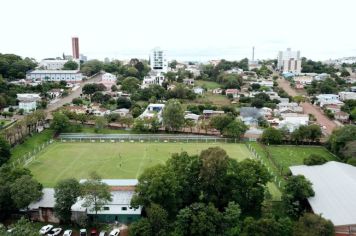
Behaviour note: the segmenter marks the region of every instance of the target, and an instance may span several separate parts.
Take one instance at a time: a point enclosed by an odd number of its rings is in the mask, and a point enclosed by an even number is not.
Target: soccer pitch
[[[55,142],[39,153],[34,160],[28,166],[35,178],[46,187],[52,187],[60,180],[68,178],[73,178],[80,179],[87,178],[90,172],[95,171],[104,178],[121,178],[125,179],[132,178],[138,178],[145,168],[153,166],[160,163],[163,164],[174,153],[178,153],[185,151],[191,154],[200,154],[201,151],[210,147],[214,147],[218,146],[224,149],[230,157],[239,161],[247,158],[251,158],[252,156],[244,144],[212,143],[110,143],[68,143]]]

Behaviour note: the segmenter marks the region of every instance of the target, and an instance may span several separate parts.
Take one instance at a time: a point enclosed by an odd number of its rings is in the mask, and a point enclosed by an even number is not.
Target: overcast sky
[[[251,58],[252,46],[255,46],[255,59],[275,58],[278,51],[290,47],[301,52],[302,56],[318,60],[348,56],[356,56],[356,38],[355,19],[356,0],[202,0],[12,0],[0,0],[0,53],[13,53],[38,59],[61,56],[63,52],[71,55],[71,36],[79,36],[80,52],[90,59],[116,58],[121,59],[135,57],[146,58],[153,47],[158,46],[167,51],[167,56],[181,60],[238,59],[246,57]]]

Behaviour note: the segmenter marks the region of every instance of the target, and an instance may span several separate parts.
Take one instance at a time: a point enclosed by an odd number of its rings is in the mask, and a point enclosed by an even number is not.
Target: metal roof
[[[295,166],[289,167],[294,175],[304,175],[313,184],[313,188],[315,192],[315,196],[308,199],[308,200],[315,214],[319,214],[323,217],[332,221],[335,226],[354,225],[356,224],[356,167],[338,162],[332,161],[322,165],[310,166]]]
[[[29,209],[37,209],[41,207],[46,208],[53,208],[55,204],[54,191],[54,189],[52,188],[43,188],[42,193],[43,191],[43,195],[42,197],[39,201],[31,203],[29,206]]]

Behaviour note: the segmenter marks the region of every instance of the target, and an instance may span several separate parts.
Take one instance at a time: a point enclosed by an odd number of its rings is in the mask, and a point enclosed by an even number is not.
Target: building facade
[[[27,94],[17,94],[17,98],[19,101],[19,109],[23,109],[26,113],[36,110],[37,106],[37,101],[41,100],[41,98],[39,94],[31,94],[25,93]]]
[[[77,37],[72,37],[72,53],[73,59],[78,59],[80,58],[79,49],[79,38]]]
[[[68,60],[55,60],[45,59],[41,61],[39,65],[39,68],[41,68],[45,70],[61,70],[66,62],[68,62]]]
[[[35,70],[26,73],[26,78],[27,80],[46,81],[56,81],[58,82],[64,80],[62,81],[73,82],[78,82],[82,81],[83,77],[82,73],[76,70]]]
[[[152,50],[150,56],[150,66],[152,70],[158,72],[162,72],[166,73],[168,70],[168,62],[164,51],[157,47]]]
[[[277,68],[282,72],[289,72],[298,74],[301,73],[301,62],[300,51],[293,51],[289,48],[288,47],[286,51],[280,51],[278,55],[278,61]]]

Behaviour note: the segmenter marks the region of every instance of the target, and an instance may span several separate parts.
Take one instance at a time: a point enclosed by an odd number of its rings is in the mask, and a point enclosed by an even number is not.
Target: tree
[[[240,220],[241,210],[238,204],[234,202],[229,202],[227,208],[226,206],[225,211],[223,214],[223,225],[224,235],[229,236],[239,235],[241,230],[241,224]]]
[[[350,73],[345,69],[344,68],[341,72],[341,77],[346,77],[350,76]]]
[[[121,89],[130,93],[132,93],[136,91],[139,87],[140,86],[140,82],[137,78],[133,77],[129,77],[125,78],[122,82],[121,87],[122,85]]]
[[[55,193],[54,195],[55,199],[56,202],[54,207],[54,211],[56,215],[61,221],[66,223],[71,221],[71,209],[72,205],[76,203],[77,199],[80,195],[80,186],[79,182],[75,179],[65,179],[60,181],[56,184],[56,185],[54,189]]]
[[[301,174],[296,176],[291,176],[287,179],[284,192],[282,196],[282,200],[285,206],[286,211],[288,215],[292,217],[297,218],[304,213],[305,208],[307,205],[307,198],[314,196],[314,192],[312,187],[312,183],[303,176]]]
[[[105,205],[112,200],[110,190],[108,185],[102,182],[101,177],[95,172],[91,172],[90,175],[89,179],[86,180],[81,186],[81,196],[84,200],[83,207],[88,207],[91,211],[95,211],[95,215],[97,215],[97,212],[101,210],[104,206]]]
[[[283,136],[281,131],[273,127],[269,127],[263,131],[262,138],[261,137],[262,142],[269,145],[270,144],[278,144],[282,143],[283,139]]]
[[[30,203],[37,200],[41,198],[42,194],[42,186],[35,180],[30,176],[29,175],[25,175],[15,180],[11,185],[10,189],[11,195],[16,207],[19,209],[22,209],[27,208]]]
[[[95,132],[98,132],[104,129],[108,124],[108,122],[106,118],[104,117],[96,117],[95,120]]]
[[[27,236],[38,236],[38,231],[34,224],[27,219],[23,217],[15,223],[9,226],[8,228],[12,229],[11,233],[7,233],[5,229],[5,227],[1,227],[0,225],[0,235],[22,236],[26,235]]]
[[[9,143],[2,137],[0,137],[0,166],[1,166],[8,161],[11,155],[10,148],[11,148]]]
[[[128,99],[123,97],[119,97],[117,100],[117,108],[119,109],[123,108],[127,108],[127,109],[131,108],[132,105],[131,100]]]
[[[303,163],[306,165],[312,166],[313,165],[319,165],[323,164],[327,162],[327,159],[326,159],[322,156],[315,154],[311,154],[311,155],[303,160]]]
[[[103,63],[98,60],[90,60],[86,62],[81,66],[81,71],[84,75],[89,76],[91,76],[99,72],[103,69]]]
[[[210,124],[211,126],[216,129],[220,131],[221,134],[225,128],[234,120],[234,117],[230,115],[222,115],[220,116],[216,116],[212,118],[211,117]]]
[[[329,138],[327,142],[327,147],[335,154],[339,156],[344,159],[346,159],[341,151],[349,141],[356,141],[356,126],[354,125],[346,125],[341,128],[334,130],[332,134]]]
[[[171,99],[166,103],[162,113],[163,123],[164,126],[170,131],[174,131],[178,130],[183,127],[184,123],[184,111],[179,101],[174,99]]]
[[[253,98],[251,104],[252,107],[261,108],[264,106],[265,101],[261,99],[257,98]]]
[[[231,138],[240,139],[245,132],[246,132],[247,128],[247,126],[241,121],[237,121],[233,120],[223,131],[223,135],[226,137]]]
[[[152,228],[150,223],[148,219],[146,218],[141,218],[141,219],[137,221],[132,223],[129,228],[129,235],[132,236],[154,236],[154,234],[152,232]]]
[[[175,229],[175,234],[185,236],[193,235],[198,236],[212,236],[219,235],[222,230],[220,226],[222,218],[222,215],[212,204],[206,205],[202,203],[193,203],[192,205],[183,209],[178,212]]]
[[[309,213],[307,213],[300,217],[298,221],[295,225],[294,227],[294,231],[293,235],[296,236],[331,236],[335,235],[333,223],[329,220],[327,220],[322,217],[321,216]]]
[[[264,217],[257,220],[256,220],[251,217],[246,217],[243,224],[243,230],[241,234],[243,236],[256,236],[254,235],[265,236],[269,235],[278,236],[291,236],[292,234],[292,228],[293,226],[291,220],[288,218],[280,218],[277,220],[270,216],[271,217]]]
[[[53,114],[53,119],[51,124],[51,128],[57,133],[60,133],[66,130],[70,127],[70,122],[68,117],[64,114],[60,112],[56,112],[54,113]]]
[[[63,70],[77,70],[79,66],[78,63],[72,60],[70,60],[66,62],[63,66]]]

